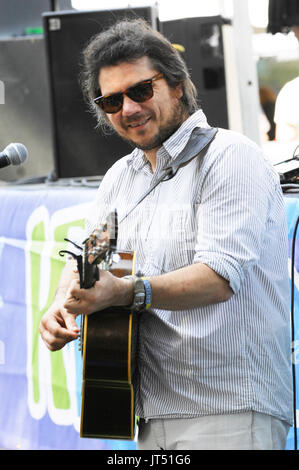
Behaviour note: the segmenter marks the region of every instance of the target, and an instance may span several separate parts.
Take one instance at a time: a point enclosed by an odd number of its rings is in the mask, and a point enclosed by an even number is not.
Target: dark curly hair
[[[90,109],[96,116],[99,126],[104,128],[109,125],[105,114],[99,107],[94,104],[93,99],[101,94],[98,81],[99,72],[101,68],[108,66],[113,66],[125,62],[133,62],[145,56],[149,58],[154,69],[163,74],[169,86],[174,87],[181,83],[182,85],[183,94],[181,101],[187,114],[190,115],[199,108],[197,100],[197,90],[190,78],[188,70],[186,65],[180,54],[162,34],[152,29],[148,23],[141,18],[132,20],[121,20],[92,38],[83,52],[83,56],[82,71],[80,77],[80,81],[84,96],[88,104]]]

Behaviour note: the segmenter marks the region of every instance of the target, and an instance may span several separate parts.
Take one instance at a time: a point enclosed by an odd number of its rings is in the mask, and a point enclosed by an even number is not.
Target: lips
[[[144,125],[151,119],[150,117],[146,117],[146,118],[141,119],[137,121],[130,123],[128,123],[128,127],[131,128],[136,128],[140,127]]]

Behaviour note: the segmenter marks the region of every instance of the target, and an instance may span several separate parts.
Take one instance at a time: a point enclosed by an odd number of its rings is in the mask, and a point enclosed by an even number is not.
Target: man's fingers
[[[75,333],[78,333],[80,330],[75,319],[76,317],[76,315],[72,314],[70,314],[65,311],[64,318],[67,329]]]
[[[72,319],[67,317],[72,317],[71,315],[66,313],[64,316],[60,315],[45,315],[42,320],[40,324],[39,330],[42,338],[48,348],[52,351],[58,350],[62,348],[66,343],[78,338],[79,329],[75,321],[75,318]]]
[[[62,349],[65,345],[65,344],[74,340],[77,339],[77,334],[70,332],[67,330],[64,335],[56,335],[56,336],[50,333],[49,331],[45,330],[42,336],[42,338],[48,349],[52,351],[56,351]]]

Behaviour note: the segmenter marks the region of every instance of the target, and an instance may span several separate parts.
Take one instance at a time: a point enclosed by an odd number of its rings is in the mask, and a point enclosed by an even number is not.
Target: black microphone
[[[19,165],[23,163],[27,158],[28,153],[27,149],[23,144],[19,143],[11,143],[5,148],[3,152],[0,152],[0,169],[10,165],[10,164],[15,165]]]

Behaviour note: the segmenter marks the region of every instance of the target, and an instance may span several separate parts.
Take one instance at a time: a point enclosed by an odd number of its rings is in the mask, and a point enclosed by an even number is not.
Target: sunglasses
[[[105,95],[95,98],[93,101],[106,113],[112,114],[120,111],[123,105],[123,99],[124,95],[128,96],[132,100],[138,103],[142,103],[148,100],[153,97],[154,92],[153,87],[153,82],[163,78],[163,74],[159,73],[150,79],[144,80],[132,86],[121,92],[110,94]]]

